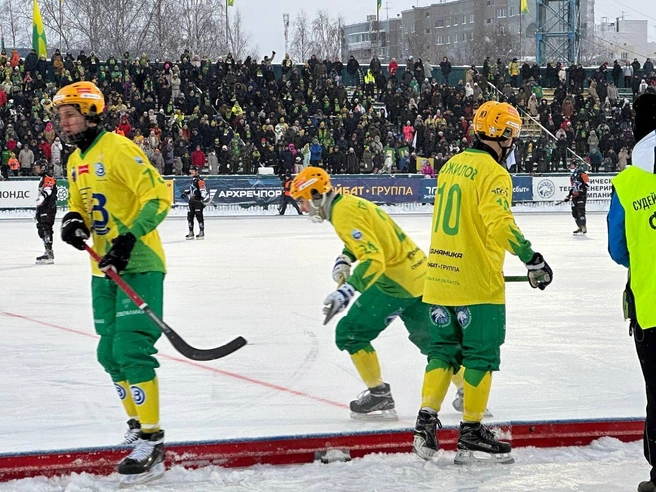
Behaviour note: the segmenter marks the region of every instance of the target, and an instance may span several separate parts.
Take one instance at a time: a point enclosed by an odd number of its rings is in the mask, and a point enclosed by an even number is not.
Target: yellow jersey
[[[534,254],[530,242],[525,239],[517,225],[510,209],[512,198],[512,181],[509,173],[486,152],[474,149],[469,149],[454,156],[443,166],[437,178],[437,187],[432,224],[431,244],[429,254],[423,300],[427,303],[448,306],[458,306],[478,304],[505,304],[505,287],[502,270],[506,251],[519,256],[523,262],[529,261]]]
[[[338,194],[331,205],[330,220],[338,235],[345,245],[344,254],[359,262],[348,281],[357,291],[362,292],[375,285],[390,296],[401,298],[421,297],[426,273],[426,258],[424,253],[381,208],[365,199],[355,196]]]
[[[69,211],[80,213],[91,233],[94,251],[103,257],[111,248],[113,238],[130,231],[137,239],[125,272],[130,273],[153,271],[166,272],[163,248],[156,228],[165,218],[171,207],[170,192],[161,176],[138,146],[128,139],[114,133],[102,131],[84,153],[78,148],[69,157],[67,174],[69,185]],[[92,274],[98,276],[104,275],[92,259]]]

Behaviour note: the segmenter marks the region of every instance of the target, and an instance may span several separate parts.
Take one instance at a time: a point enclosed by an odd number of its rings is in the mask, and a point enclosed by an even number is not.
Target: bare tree
[[[179,13],[176,9],[176,5],[172,2],[164,0],[155,0],[153,6],[152,19],[150,23],[149,36],[149,45],[159,59],[175,59],[184,48],[181,44],[181,38],[178,33],[178,21],[177,17]]]
[[[415,33],[408,33],[404,35],[404,47],[408,57],[412,56],[414,58],[426,58],[431,56],[431,47],[436,48],[435,42],[423,35],[413,32]],[[437,59],[437,55],[432,58]]]
[[[339,16],[333,19],[328,10],[318,10],[312,22],[312,29],[315,53],[319,59],[333,59],[340,56],[341,50],[341,31],[344,20]]]
[[[487,27],[481,32],[475,32],[472,39],[459,40],[455,47],[448,50],[446,56],[456,59],[463,60],[470,60],[470,63],[481,65],[484,59],[489,56],[492,61],[500,58],[505,61],[513,52],[513,43],[517,43],[517,36],[514,36],[505,31],[502,26]]]
[[[6,32],[8,39],[11,43],[12,47],[27,46],[31,46],[31,36],[29,39],[29,44],[25,44],[28,40],[25,32],[31,27],[31,13],[28,18],[22,8],[20,0],[5,0],[3,3],[3,11],[7,14],[2,16],[0,23],[2,27],[3,36]]]
[[[312,34],[312,29],[310,20],[306,12],[301,9],[298,13],[292,24],[291,43],[290,55],[292,59],[299,63],[302,63],[309,59],[314,52],[314,44]]]
[[[216,57],[220,54],[224,54],[227,48],[225,38],[225,3],[220,0],[182,0],[178,3],[181,9],[178,19],[178,30],[181,31],[183,41],[186,48],[195,53]]]
[[[235,11],[230,21],[229,38],[229,51],[236,60],[242,60],[246,57],[250,50],[251,34],[245,31],[244,28],[241,14],[238,9],[234,9]]]
[[[50,49],[61,44],[64,51],[93,50],[101,59],[112,55],[120,57],[123,52],[129,52],[133,57],[145,52],[150,57],[165,59],[176,59],[185,48],[196,54],[213,58],[224,55],[230,50],[238,57],[249,53],[251,38],[246,29],[239,11],[235,9],[231,23],[231,39],[226,41],[225,0],[115,0],[66,0],[62,3],[58,0],[38,0]],[[3,32],[14,46],[31,46],[31,33],[33,0],[0,0],[0,4],[7,14],[0,19]]]

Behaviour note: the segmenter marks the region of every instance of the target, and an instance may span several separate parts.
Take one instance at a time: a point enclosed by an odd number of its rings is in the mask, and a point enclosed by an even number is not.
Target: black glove
[[[181,193],[181,198],[183,198],[183,199],[188,197],[189,196],[189,192],[190,191],[186,190]]]
[[[99,261],[98,265],[101,270],[105,271],[113,266],[117,273],[122,271],[127,267],[132,250],[137,240],[133,234],[129,232],[118,236],[112,240],[112,246],[108,253]]]
[[[525,264],[528,270],[528,277],[531,287],[543,290],[552,282],[553,276],[553,272],[540,253],[535,252],[530,261]]]
[[[63,241],[80,250],[84,250],[85,240],[89,238],[90,232],[85,224],[82,216],[76,212],[69,212],[63,217],[62,221],[61,236]]]

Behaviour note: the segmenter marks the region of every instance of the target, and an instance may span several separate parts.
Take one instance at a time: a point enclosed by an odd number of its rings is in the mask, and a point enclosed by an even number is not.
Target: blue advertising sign
[[[360,178],[335,176],[331,179],[334,189],[341,194],[348,194],[362,197],[372,202],[392,204],[397,203],[418,203],[421,192],[421,178],[382,176],[379,175],[374,177],[364,177]]]
[[[211,204],[264,205],[279,203],[282,192],[282,183],[276,176],[256,177],[210,177],[204,176],[205,185],[209,190],[212,198]],[[191,178],[175,178],[175,204],[186,204],[188,200],[181,198],[182,192],[190,187]]]
[[[533,197],[533,178],[529,176],[520,176],[512,175],[512,186],[513,184],[512,202],[532,201]]]

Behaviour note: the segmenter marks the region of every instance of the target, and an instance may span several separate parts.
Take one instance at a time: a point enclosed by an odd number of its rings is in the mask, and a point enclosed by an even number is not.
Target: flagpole
[[[519,59],[521,62],[522,58],[523,47],[522,44],[522,18],[523,14],[522,9],[522,0],[519,0],[519,7],[520,13],[519,11],[520,16],[519,23]]]
[[[379,11],[378,4],[379,0],[376,0],[376,56],[378,56],[380,51],[380,35],[379,16]]]
[[[62,10],[63,0],[59,0],[59,47],[60,53],[62,50],[62,37],[63,29]]]
[[[228,53],[230,49],[229,42],[229,26],[228,7],[228,0],[226,0],[226,4],[225,8],[226,12],[226,50]]]

